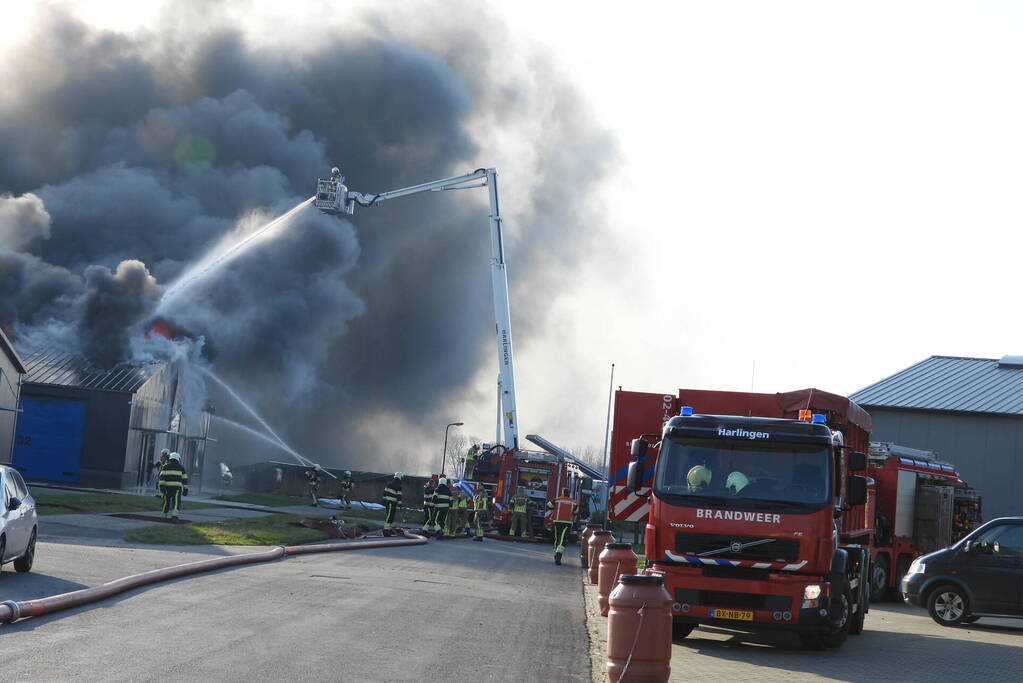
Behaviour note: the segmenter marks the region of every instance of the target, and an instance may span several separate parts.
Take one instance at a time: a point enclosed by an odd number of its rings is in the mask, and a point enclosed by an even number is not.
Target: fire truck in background
[[[862,632],[873,584],[882,582],[875,568],[894,558],[897,566],[914,547],[897,541],[893,530],[887,546],[876,543],[877,520],[899,519],[910,498],[890,495],[888,478],[908,491],[912,480],[915,492],[959,476],[925,460],[898,463],[876,455],[868,462],[871,417],[848,398],[813,389],[777,394],[680,390],[677,395],[618,391],[615,397],[609,512],[611,520],[644,522],[647,565],[660,572],[674,598],[674,637],[684,637],[701,622],[795,630],[809,648],[838,647],[848,635]],[[914,506],[932,495],[913,495]],[[894,577],[890,573],[883,580],[889,587]]]
[[[952,545],[974,529],[981,521],[981,497],[965,483],[952,465],[940,462],[934,452],[906,447],[888,442],[872,442],[869,447],[867,475],[875,479],[878,497],[871,549],[872,557],[871,593],[874,600],[899,598],[899,583],[914,558]]]
[[[579,503],[579,522],[588,519],[597,506],[595,482],[600,482],[600,472],[576,458],[570,453],[537,435],[527,435],[527,439],[545,450],[506,449],[500,445],[490,447],[486,445],[475,466],[471,479],[462,480],[470,489],[477,482],[483,484],[493,498],[492,526],[502,534],[507,534],[511,521],[509,503],[520,489],[527,498],[532,526],[535,535],[547,535],[549,530],[545,524],[548,502],[559,496],[561,488],[567,488],[569,496]]]

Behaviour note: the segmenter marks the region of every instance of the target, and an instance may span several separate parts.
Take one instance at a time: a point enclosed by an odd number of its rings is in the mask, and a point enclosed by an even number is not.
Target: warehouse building
[[[940,459],[954,464],[961,475],[983,498],[983,518],[987,520],[1002,516],[1023,514],[1023,389],[1023,356],[1006,356],[999,360],[991,359],[933,356],[853,394],[849,397],[866,409],[873,419],[872,441],[888,441],[910,447],[935,451]]]
[[[0,463],[9,464],[11,460],[18,414],[20,387],[22,375],[26,372],[24,365],[4,332],[0,329]]]
[[[186,468],[193,473],[203,472],[209,439],[210,413],[208,405],[191,412],[183,409],[182,368],[170,363],[123,363],[109,369],[97,369],[80,356],[45,350],[26,359],[13,464],[29,480],[70,483],[94,487],[127,489],[152,487],[155,473],[152,467],[163,447],[181,453]]]

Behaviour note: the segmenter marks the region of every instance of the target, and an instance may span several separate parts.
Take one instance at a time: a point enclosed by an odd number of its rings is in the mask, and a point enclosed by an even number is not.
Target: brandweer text
[[[726,510],[703,509],[697,508],[696,513],[696,518],[713,519],[718,519],[781,524],[780,514],[757,512],[750,512]]]

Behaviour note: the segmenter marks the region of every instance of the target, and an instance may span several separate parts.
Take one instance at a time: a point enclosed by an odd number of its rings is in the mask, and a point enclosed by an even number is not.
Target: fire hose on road
[[[33,600],[0,602],[0,624],[10,623],[22,618],[35,617],[99,601],[139,587],[181,577],[219,569],[280,559],[286,556],[367,548],[376,548],[426,544],[427,538],[406,531],[403,538],[356,540],[333,543],[296,546],[278,546],[266,551],[226,557],[220,557],[146,572],[113,580],[98,586]]]

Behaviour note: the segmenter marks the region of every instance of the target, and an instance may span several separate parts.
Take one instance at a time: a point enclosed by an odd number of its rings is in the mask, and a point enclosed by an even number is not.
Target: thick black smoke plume
[[[143,322],[157,314],[201,336],[218,351],[214,369],[251,397],[292,443],[318,460],[362,467],[415,466],[420,426],[434,428],[447,403],[463,394],[479,370],[494,362],[485,192],[439,193],[390,203],[357,213],[353,223],[307,210],[161,308],[159,295],[215,245],[281,214],[312,194],[315,179],[339,163],[354,189],[374,193],[488,166],[501,170],[517,344],[542,324],[554,291],[572,278],[574,263],[602,233],[591,193],[613,157],[613,145],[544,56],[523,51],[490,12],[471,3],[441,3],[358,11],[330,5],[338,26],[270,38],[238,28],[227,11],[206,3],[175,3],[154,31],[122,34],[88,26],[59,4],[39,13],[30,33],[4,56],[4,92],[0,101],[0,322],[25,354],[54,343],[86,354],[99,366],[128,359]]]

